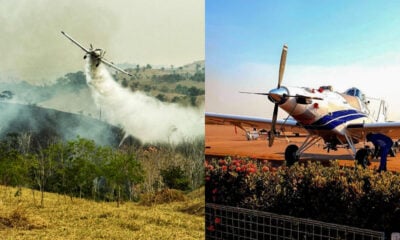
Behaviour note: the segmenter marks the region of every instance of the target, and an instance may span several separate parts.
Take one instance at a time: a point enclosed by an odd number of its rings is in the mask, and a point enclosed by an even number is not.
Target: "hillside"
[[[192,214],[189,210],[204,205],[204,189],[198,193],[186,195],[184,201],[150,206],[142,206],[137,203],[128,202],[117,207],[116,203],[96,202],[75,198],[49,193],[45,193],[45,207],[41,208],[37,207],[34,198],[39,198],[39,192],[23,188],[19,191],[15,188],[0,186],[0,227],[3,239],[145,239],[204,239],[204,212],[199,214]]]
[[[129,68],[126,70],[134,76],[130,77],[125,74],[117,72],[114,76],[117,82],[119,82],[121,85],[134,91],[140,90],[146,92],[147,94],[155,97],[162,101],[179,103],[183,105],[187,105],[198,106],[204,104],[205,83],[205,72],[204,61],[198,61],[179,67],[172,66],[168,67],[154,68],[149,64],[142,66],[137,65],[135,68]]]
[[[41,133],[41,139],[48,141],[50,137],[60,137],[66,139],[74,138],[79,135],[85,138],[94,139],[102,145],[110,141],[114,145],[120,136],[111,140],[107,139],[110,135],[108,130],[99,129],[100,125],[107,128],[105,123],[94,119],[101,119],[103,113],[98,108],[95,103],[83,72],[79,71],[75,73],[68,73],[58,79],[52,84],[40,86],[32,85],[26,82],[0,82],[0,107],[3,112],[1,117],[2,121],[0,125],[0,138],[8,133],[26,131]],[[132,77],[114,71],[115,80],[132,91],[141,91],[164,102],[174,102],[186,106],[203,106],[205,89],[204,80],[204,61],[198,61],[179,67],[162,67],[154,70],[150,64],[142,67],[130,68],[126,70],[132,73]],[[76,114],[71,116],[68,112]]]
[[[18,134],[27,133],[31,134],[31,139],[34,145],[46,146],[51,141],[55,139],[69,140],[74,139],[78,136],[89,139],[95,140],[97,144],[105,145],[118,146],[124,134],[121,129],[99,120],[81,115],[64,112],[56,110],[43,108],[32,105],[25,105],[13,103],[0,102],[0,111],[3,113],[0,115],[1,125],[0,138],[3,139],[6,135],[18,133]]]
[[[205,77],[204,61],[197,61],[187,65],[176,67],[172,66],[168,67],[160,67],[154,68],[149,64],[142,66],[136,65],[136,68],[129,68],[130,64],[124,64],[124,68],[134,76],[130,77],[122,73],[116,72],[111,69],[108,70],[113,73],[114,79],[126,88],[128,88],[132,91],[141,91],[162,101],[169,102],[175,102],[187,106],[202,106],[204,103],[205,83],[204,85]],[[0,82],[0,101],[13,102],[24,104],[35,105],[67,112],[82,114],[82,115],[99,117],[100,113],[95,104],[91,95],[90,90],[86,83],[86,79],[82,70],[74,73],[67,73],[57,79],[51,84],[39,86],[30,84],[26,82]],[[2,98],[1,92],[12,92],[12,98]]]

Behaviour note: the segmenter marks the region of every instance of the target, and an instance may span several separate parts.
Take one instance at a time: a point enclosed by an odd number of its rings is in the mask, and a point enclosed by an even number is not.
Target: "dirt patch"
[[[189,214],[199,216],[205,216],[205,206],[204,201],[201,201],[201,202],[186,204],[188,205],[178,208],[178,211]]]
[[[28,217],[27,213],[26,213],[25,209],[21,208],[18,208],[13,211],[7,216],[0,216],[0,229],[15,228],[22,229],[26,230],[39,229],[45,228],[47,224],[40,218],[36,217]]]
[[[205,130],[205,146],[206,144],[205,154],[213,156],[233,156],[248,157],[273,161],[282,164],[284,163],[284,154],[286,147],[290,144],[295,144],[299,146],[304,142],[305,138],[303,137],[286,137],[276,138],[273,146],[269,148],[264,135],[259,140],[247,141],[244,132],[238,128],[236,132],[234,126],[216,125],[206,125]],[[321,141],[316,144],[306,151],[302,157],[301,162],[311,161],[332,160],[339,160],[340,165],[350,166],[354,166],[354,161],[348,149],[338,149],[338,151],[331,151],[328,153],[323,147],[323,142]],[[398,153],[396,157],[388,157],[387,162],[387,168],[391,171],[400,171],[400,153]],[[378,168],[379,164],[379,160],[373,160],[371,166],[369,166],[371,169]]]

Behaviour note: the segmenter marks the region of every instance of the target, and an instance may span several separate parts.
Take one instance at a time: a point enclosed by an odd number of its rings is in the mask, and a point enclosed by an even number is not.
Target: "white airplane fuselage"
[[[325,142],[336,144],[342,144],[346,143],[345,135],[346,131],[346,125],[354,123],[369,123],[375,121],[369,116],[369,112],[364,99],[360,92],[358,96],[353,96],[348,94],[331,91],[328,87],[316,89],[312,89],[301,87],[280,87],[284,93],[283,97],[279,103],[279,107],[285,111],[290,115],[311,134],[321,136]],[[353,141],[356,143],[360,140],[353,137]],[[274,103],[278,100],[271,99]],[[358,91],[358,89],[352,88]]]

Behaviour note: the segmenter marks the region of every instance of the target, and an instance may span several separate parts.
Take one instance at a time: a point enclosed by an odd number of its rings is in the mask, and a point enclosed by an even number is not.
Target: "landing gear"
[[[286,164],[287,166],[291,166],[295,163],[299,161],[299,155],[297,153],[299,149],[299,147],[293,144],[287,147],[285,151],[285,158]]]
[[[286,164],[287,166],[291,166],[295,163],[299,161],[301,155],[309,148],[318,142],[321,138],[320,136],[316,135],[308,135],[303,144],[299,147],[293,144],[288,146],[285,151],[285,158]]]
[[[357,162],[357,164],[361,165],[364,169],[365,168],[371,164],[370,161],[373,157],[373,155],[374,155],[372,151],[369,147],[359,149],[356,153],[355,158]]]

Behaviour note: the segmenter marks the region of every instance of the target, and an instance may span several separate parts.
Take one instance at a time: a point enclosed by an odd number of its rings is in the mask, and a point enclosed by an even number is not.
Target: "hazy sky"
[[[272,115],[272,104],[265,97],[241,94],[237,91],[268,91],[277,85],[279,62],[283,44],[289,47],[283,85],[294,86],[304,86],[317,88],[322,85],[332,85],[335,90],[342,91],[354,86],[360,88],[367,96],[383,98],[389,103],[390,118],[400,120],[400,110],[396,110],[400,103],[399,93],[400,71],[400,1],[394,1],[285,1],[259,1],[231,0],[228,5],[224,0],[206,0],[206,110],[209,111],[268,117]]]
[[[0,80],[21,79],[33,82],[45,82],[71,71],[84,70],[83,51],[76,47],[59,32],[63,30],[85,46],[91,43],[96,47],[107,50],[106,58],[118,63],[126,62],[135,64],[170,65],[179,66],[199,60],[204,60],[204,0],[114,0],[110,1],[102,0],[75,0],[65,1],[43,0],[22,0],[16,1],[0,0],[0,54]]]

